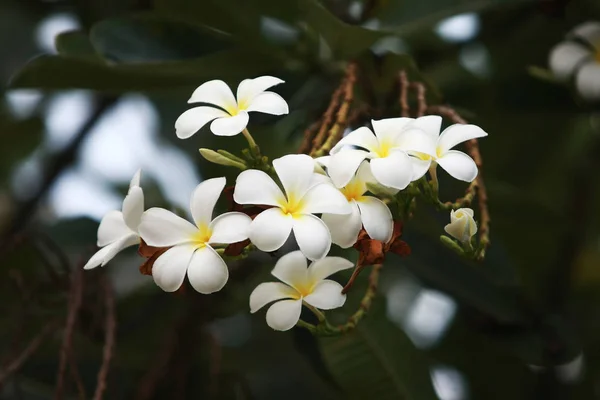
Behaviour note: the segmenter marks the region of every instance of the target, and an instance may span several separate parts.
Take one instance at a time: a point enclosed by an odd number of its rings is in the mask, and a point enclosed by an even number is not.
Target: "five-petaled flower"
[[[285,195],[272,178],[261,170],[247,170],[240,173],[237,179],[233,197],[238,204],[264,205],[274,206],[256,215],[249,228],[249,239],[258,249],[268,252],[277,250],[285,243],[292,231],[300,249],[307,258],[314,260],[322,258],[330,251],[331,237],[329,230],[323,221],[313,214],[321,213],[340,214],[349,214],[351,210],[345,197],[319,174],[314,173],[314,160],[306,154],[289,155],[273,160],[273,167],[285,191]]]
[[[266,89],[284,82],[282,80],[271,76],[264,76],[253,79],[244,79],[237,88],[237,99],[224,81],[214,80],[204,83],[194,91],[187,103],[208,103],[215,107],[201,106],[186,110],[176,121],[175,126],[177,136],[182,139],[189,138],[209,122],[213,121],[210,126],[211,131],[217,136],[233,136],[238,134],[246,128],[249,120],[248,112],[260,112],[275,115],[281,115],[289,112],[287,103],[281,96]]]
[[[326,257],[313,262],[307,267],[307,261],[302,252],[296,251],[287,254],[280,258],[271,273],[275,277],[283,282],[268,282],[258,285],[250,295],[250,312],[254,313],[266,305],[275,301],[269,308],[266,315],[267,324],[273,329],[281,331],[289,330],[298,323],[303,302],[318,309],[328,310],[340,307],[345,303],[346,297],[342,292],[342,286],[333,280],[325,279],[336,272],[352,268],[354,264],[346,259],[338,257]]]
[[[85,265],[83,269],[91,269],[99,266],[103,266],[107,263],[120,251],[130,246],[140,243],[140,238],[138,233],[141,217],[144,211],[144,194],[140,186],[141,171],[138,170],[131,181],[128,193],[123,202],[122,207],[122,211],[111,211],[104,216],[99,226],[97,236],[98,236],[97,245],[102,248],[93,255]]]
[[[565,82],[575,75],[575,83],[577,90],[583,98],[590,100],[595,100],[600,99],[600,22],[586,22],[573,29],[567,36],[568,40],[560,43],[554,47],[550,54],[549,61],[549,65],[552,72],[557,79]]]
[[[470,156],[460,151],[451,149],[461,143],[469,140],[487,136],[487,133],[477,126],[470,124],[453,124],[440,133],[442,122],[442,116],[430,115],[411,120],[397,123],[406,123],[408,128],[418,128],[423,131],[434,145],[435,150],[434,155],[415,152],[411,153],[417,156],[418,160],[413,159],[415,169],[423,172],[428,170],[433,162],[437,163],[449,174],[455,178],[463,181],[470,182],[474,180],[479,172],[476,164]]]
[[[152,276],[159,287],[168,292],[173,292],[181,286],[186,274],[192,287],[200,293],[209,294],[220,290],[227,282],[229,273],[226,264],[212,246],[218,244],[229,244],[247,239],[247,232],[251,219],[245,214],[237,212],[229,212],[212,219],[213,211],[220,194],[225,186],[226,178],[213,178],[200,183],[193,192],[191,200],[191,212],[195,225],[167,210],[160,208],[151,208],[144,213],[139,228],[140,235],[149,246],[170,248],[157,258],[152,268]]]
[[[418,179],[425,174],[427,170],[419,171],[414,170],[415,157],[410,156],[411,151],[433,156],[435,152],[435,146],[421,130],[415,127],[407,127],[408,122],[413,120],[409,118],[392,118],[394,119],[372,120],[374,134],[368,127],[361,127],[348,134],[335,145],[330,152],[332,157],[329,163],[328,173],[336,187],[345,187],[353,177],[361,163],[366,159],[370,160],[372,174],[380,184],[392,188],[402,190],[412,181]]]
[[[456,210],[451,211],[450,218],[451,216],[451,223],[446,225],[444,229],[449,234],[463,243],[468,243],[473,235],[477,234],[477,225],[473,217],[474,213],[472,209],[468,208],[461,208]]]
[[[348,184],[339,190],[345,196],[352,210],[349,215],[323,214],[322,219],[331,231],[332,242],[343,248],[352,247],[356,242],[360,231],[363,226],[371,238],[386,243],[391,239],[393,227],[393,217],[387,205],[376,197],[364,195],[368,190],[367,185],[376,183],[370,169],[370,163],[363,161],[356,174]]]

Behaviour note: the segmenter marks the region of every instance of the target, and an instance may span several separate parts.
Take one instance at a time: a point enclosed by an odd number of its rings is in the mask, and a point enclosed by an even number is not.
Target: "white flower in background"
[[[254,313],[269,303],[276,301],[268,310],[266,315],[267,325],[276,330],[283,331],[291,329],[299,320],[303,302],[318,309],[327,310],[341,307],[345,303],[346,295],[342,294],[342,286],[333,280],[324,279],[337,272],[351,268],[355,265],[346,259],[338,257],[326,257],[313,262],[307,267],[307,262],[302,252],[296,251],[287,254],[280,258],[271,273],[275,277],[285,283],[273,282],[263,283],[256,287],[250,296],[250,312]]]
[[[343,248],[348,248],[356,243],[360,229],[364,227],[370,238],[386,243],[390,240],[393,230],[393,217],[387,205],[382,201],[374,197],[364,195],[368,190],[367,184],[377,183],[370,170],[369,162],[363,161],[353,179],[344,187],[339,190],[346,198],[352,210],[351,214],[347,215],[323,214],[322,219],[329,228],[333,242]]]
[[[600,22],[588,22],[574,28],[566,37],[571,40],[564,41],[555,46],[550,54],[549,61],[549,65],[552,72],[557,79],[565,82],[574,76],[577,90],[583,98],[590,100],[600,99]],[[585,43],[575,42],[579,40]]]
[[[284,82],[280,79],[270,76],[264,76],[253,79],[244,79],[237,88],[237,99],[224,81],[214,80],[204,83],[194,91],[187,103],[207,103],[214,106],[199,106],[186,111],[176,120],[175,126],[177,136],[182,139],[188,138],[209,122],[213,121],[210,126],[211,131],[216,135],[223,136],[233,136],[238,134],[246,128],[249,120],[248,112],[260,112],[275,115],[280,115],[289,113],[287,102],[279,95],[266,89]]]
[[[273,167],[284,189],[285,195],[272,178],[263,171],[255,170],[247,170],[240,173],[237,179],[233,197],[238,204],[268,205],[273,207],[262,212],[255,217],[249,229],[249,238],[258,249],[268,252],[277,250],[285,243],[292,231],[300,249],[308,259],[314,260],[322,258],[328,253],[331,245],[331,236],[329,230],[323,221],[314,215],[318,213],[349,214],[351,210],[345,197],[334,187],[328,183],[325,176],[314,173],[315,163],[311,157],[301,154],[289,155],[273,160]]]
[[[477,225],[473,217],[474,213],[472,209],[468,208],[461,208],[450,212],[451,223],[445,226],[445,231],[450,235],[463,243],[467,243],[470,242],[471,237],[477,233]]]
[[[191,212],[195,225],[167,210],[160,208],[151,208],[143,214],[139,230],[141,237],[150,246],[171,247],[154,262],[152,275],[157,285],[165,291],[172,292],[178,289],[182,284],[186,274],[193,288],[200,293],[209,294],[220,290],[227,282],[229,273],[226,264],[212,246],[216,244],[229,244],[245,240],[251,220],[247,215],[237,212],[229,212],[212,219],[213,210],[226,182],[226,178],[212,178],[204,181],[197,186],[192,195],[191,202]]]
[[[97,245],[102,248],[91,257],[89,261],[85,264],[84,269],[91,269],[99,266],[103,266],[111,260],[117,253],[126,248],[140,243],[140,238],[138,233],[141,217],[144,211],[144,195],[140,184],[141,172],[139,169],[131,180],[128,193],[123,202],[122,211],[112,211],[106,214],[101,221],[98,230],[97,237],[98,235]]]
[[[413,120],[409,118],[393,118],[395,119],[373,120],[372,123],[375,134],[368,127],[362,127],[350,133],[338,142],[330,151],[331,157],[329,164],[328,173],[336,187],[345,187],[355,174],[360,164],[366,159],[370,160],[371,170],[376,180],[382,185],[396,189],[402,190],[413,180],[417,179],[425,174],[426,170],[419,176],[413,172],[413,157],[409,156],[408,152],[417,152],[431,155],[435,154],[434,145],[424,133],[419,129],[407,126]]]
[[[431,115],[415,119],[408,125],[421,129],[434,144],[436,149],[433,155],[416,152],[411,153],[417,156],[418,160],[413,159],[413,168],[420,173],[425,173],[434,161],[453,177],[463,181],[470,182],[474,180],[478,173],[478,169],[475,163],[470,156],[460,151],[451,149],[461,143],[473,139],[487,136],[487,133],[477,126],[469,124],[453,124],[447,128],[440,134],[442,122],[442,116]]]

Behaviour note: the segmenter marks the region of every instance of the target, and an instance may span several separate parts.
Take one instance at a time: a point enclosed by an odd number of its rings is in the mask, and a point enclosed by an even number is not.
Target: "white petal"
[[[194,225],[182,218],[167,210],[160,208],[151,208],[142,215],[142,220],[139,229],[140,234],[143,239],[148,245],[158,247],[164,247],[173,246],[179,244],[192,242],[193,236],[199,231]]]
[[[355,202],[351,202],[352,213],[348,215],[326,214],[322,214],[322,219],[329,229],[333,243],[343,248],[348,248],[355,244],[362,226],[362,222],[358,208]]]
[[[473,139],[487,136],[487,133],[477,126],[470,124],[454,124],[444,130],[440,136],[438,143],[438,156],[442,155],[458,144]]]
[[[141,169],[138,169],[131,180],[130,183],[129,189],[131,190],[134,187],[138,187],[140,186],[141,174]]]
[[[181,139],[185,139],[190,137],[198,131],[205,125],[216,118],[229,117],[229,114],[217,108],[205,106],[201,106],[187,110],[179,116],[175,123],[176,135]]]
[[[413,174],[411,180],[414,181],[419,179],[425,175],[429,169],[431,165],[431,160],[422,160],[416,157],[411,156],[410,159],[412,166]]]
[[[414,118],[401,117],[396,118],[390,118],[378,120],[372,120],[371,123],[372,123],[374,132],[380,144],[383,143],[390,143],[394,142],[398,134],[412,123],[414,122]]]
[[[298,201],[306,192],[310,185],[314,172],[314,161],[310,156],[303,154],[290,154],[273,160],[273,166],[283,186],[289,201]]]
[[[361,127],[351,132],[343,138],[331,149],[330,154],[332,155],[338,153],[345,146],[356,146],[361,147],[369,151],[373,151],[378,150],[379,144],[375,135],[369,128],[365,127]]]
[[[330,280],[325,280],[318,283],[314,288],[311,294],[307,295],[303,300],[307,303],[319,309],[326,310],[334,309],[343,306],[346,300],[346,295],[341,293],[343,287],[337,282]]]
[[[281,257],[277,262],[271,273],[275,277],[293,288],[298,287],[303,287],[309,285],[308,276],[307,261],[305,255],[300,251],[293,251]]]
[[[593,46],[597,49],[600,47],[600,23],[595,21],[590,21],[579,25],[572,30],[568,35],[568,37],[577,37],[583,39]]]
[[[323,221],[317,217],[312,215],[304,215],[293,219],[293,231],[298,245],[303,254],[309,259],[314,260],[325,257],[329,251],[331,246],[331,238],[329,230]]]
[[[122,212],[114,210],[107,213],[102,219],[99,226],[97,234],[98,239],[96,244],[100,247],[103,247],[132,233],[125,223]]]
[[[231,90],[226,83],[220,80],[213,80],[204,83],[195,90],[187,103],[195,103],[199,102],[213,104],[218,106],[230,113],[234,110],[237,110],[237,104],[234,96]]]
[[[201,228],[210,224],[212,219],[213,210],[226,183],[226,179],[225,177],[206,179],[198,185],[193,192],[191,198],[190,207],[193,219],[197,227]]]
[[[274,115],[279,115],[288,114],[289,110],[287,102],[278,94],[273,92],[264,92],[254,98],[250,104],[246,109],[247,112],[260,112],[269,114]]]
[[[411,128],[410,129],[406,129],[397,135],[394,148],[400,149],[406,152],[418,152],[433,156],[436,156],[436,150],[437,140],[434,141],[423,129]]]
[[[352,149],[348,149],[332,155],[330,160],[328,169],[328,173],[336,187],[340,188],[346,186],[351,181],[360,165],[368,155],[367,151]]]
[[[123,218],[125,223],[133,232],[137,232],[144,209],[144,196],[143,191],[138,185],[130,189],[128,194],[123,201],[122,210]]]
[[[402,151],[392,151],[388,157],[382,158],[378,158],[371,160],[371,171],[378,182],[385,186],[402,190],[409,184],[413,175],[412,164],[408,155]]]
[[[215,119],[211,124],[210,128],[213,133],[218,136],[234,136],[238,134],[243,131],[246,127],[249,121],[249,117],[246,111],[240,111],[234,116],[227,116]]]
[[[373,175],[371,169],[370,163],[364,160],[359,167],[355,176],[354,180],[360,183],[365,185],[369,184],[375,184],[378,182]]]
[[[278,208],[272,208],[264,211],[256,216],[250,225],[249,230],[249,238],[256,247],[262,251],[269,252],[277,250],[285,243],[289,236],[292,229],[293,219],[291,215],[286,215]]]
[[[250,295],[250,312],[254,313],[269,303],[278,300],[287,299],[289,298],[296,299],[300,297],[297,291],[289,286],[278,282],[265,282],[257,286]]]
[[[471,182],[476,178],[478,171],[476,164],[468,155],[462,152],[453,150],[447,152],[444,156],[436,160],[439,165],[449,174],[455,178],[467,182]]]
[[[214,219],[210,225],[212,233],[209,243],[212,244],[227,244],[239,242],[247,239],[250,225],[252,223],[252,219],[248,215],[238,212],[230,212],[221,215]]]
[[[191,245],[180,245],[171,248],[157,258],[152,268],[152,275],[155,282],[161,289],[167,292],[177,291],[183,282],[191,259],[195,251],[195,247]]]
[[[329,183],[323,183],[312,186],[302,199],[303,208],[301,212],[308,214],[326,213],[335,214],[349,214],[351,211],[346,198],[339,190]]]
[[[592,55],[589,49],[581,45],[574,42],[563,42],[554,47],[551,52],[549,58],[549,66],[555,77],[559,80],[566,81],[572,76],[577,66],[584,60]]]
[[[600,64],[596,63],[587,63],[581,67],[577,73],[576,80],[576,84],[578,92],[584,99],[591,100],[596,100],[600,98]]]
[[[206,246],[195,251],[192,257],[187,270],[188,279],[192,287],[197,291],[203,294],[208,294],[216,292],[222,289],[227,282],[229,275],[228,269],[226,264],[216,251],[211,246]]]
[[[370,238],[386,243],[389,241],[392,235],[393,227],[393,217],[387,205],[377,198],[369,196],[364,196],[356,202],[360,210],[362,223]]]
[[[96,252],[84,266],[83,268],[87,270],[92,269],[98,266],[103,266],[107,263],[119,252],[124,249],[128,247],[139,243],[140,241],[138,236],[130,233],[130,234],[120,239],[115,241],[104,247]]]
[[[285,331],[290,329],[295,326],[300,318],[302,304],[302,300],[284,300],[274,303],[268,310],[266,316],[267,323],[272,329],[280,331]]]
[[[423,116],[416,119],[414,121],[411,125],[411,127],[418,128],[424,131],[429,138],[435,143],[437,142],[439,136],[441,131],[442,121],[442,117],[437,115],[426,115],[428,116]]]
[[[239,204],[265,205],[278,206],[285,201],[285,196],[272,178],[263,171],[250,169],[252,170],[246,170],[240,173],[237,178],[233,196],[234,200]]]
[[[237,100],[240,107],[247,106],[258,96],[273,86],[283,83],[285,82],[278,78],[270,76],[263,76],[252,79],[245,79],[238,85],[237,92]]]
[[[321,156],[323,157],[318,157],[313,160],[321,167],[323,167],[328,168],[331,157],[332,156]],[[317,172],[316,170],[315,172]]]
[[[310,282],[318,282],[332,275],[337,272],[344,270],[350,269],[354,267],[353,263],[346,259],[341,257],[325,257],[325,258],[315,261],[310,265],[308,270]]]

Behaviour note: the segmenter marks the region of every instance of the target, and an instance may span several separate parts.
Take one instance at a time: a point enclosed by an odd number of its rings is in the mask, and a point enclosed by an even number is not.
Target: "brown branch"
[[[116,325],[116,315],[114,293],[109,278],[105,277],[102,282],[105,300],[105,341],[103,351],[103,358],[101,367],[98,374],[97,385],[93,398],[95,400],[101,400],[106,389],[108,375],[110,368],[110,363],[113,357],[115,345]]]
[[[331,99],[328,107],[322,118],[322,122],[319,131],[315,137],[312,141],[312,152],[320,147],[323,143],[328,130],[334,119],[335,113],[338,109],[340,105],[342,95],[345,82],[345,78],[341,84],[334,92]]]
[[[410,117],[410,107],[408,101],[408,92],[409,84],[406,72],[401,70],[399,74],[399,79],[400,93],[399,100],[401,111],[401,117]]]
[[[38,334],[34,337],[20,354],[10,362],[9,362],[7,366],[0,370],[0,390],[2,388],[9,377],[21,368],[38,349],[47,337],[47,336],[56,331],[57,325],[56,320],[46,324]]]
[[[317,134],[321,125],[321,119],[312,124],[306,129],[304,133],[303,140],[298,150],[298,154],[306,154],[310,152],[312,142]]]
[[[79,400],[85,400],[87,397],[85,387],[81,378],[78,367],[77,362],[74,355],[72,351],[69,356],[69,371],[77,389]]]
[[[54,399],[57,400],[62,399],[64,388],[64,378],[70,353],[72,350],[72,342],[75,328],[79,311],[81,307],[84,282],[83,269],[80,266],[73,271],[72,276],[71,288],[69,296],[67,317],[63,336],[63,340],[59,356],[59,363],[57,376],[57,380]]]
[[[426,89],[424,84],[420,82],[411,82],[410,87],[416,90],[417,101],[418,107],[416,116],[419,117],[424,116],[427,110],[427,105],[425,93]]]

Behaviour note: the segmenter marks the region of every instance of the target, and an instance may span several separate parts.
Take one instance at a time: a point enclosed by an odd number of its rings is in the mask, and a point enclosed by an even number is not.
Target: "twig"
[[[64,387],[64,378],[70,353],[72,350],[72,341],[79,311],[81,306],[84,282],[82,268],[76,268],[72,274],[72,280],[68,306],[68,313],[63,336],[63,340],[59,356],[59,363],[57,376],[57,380],[54,399],[57,400],[62,399]]]
[[[311,153],[322,145],[329,128],[334,119],[335,112],[339,108],[345,80],[343,80],[340,86],[335,90],[333,94],[329,105],[327,109],[322,118],[322,122],[319,130],[316,136],[312,141],[312,149]]]
[[[399,79],[400,93],[399,100],[401,111],[401,117],[410,117],[410,107],[408,101],[408,92],[409,84],[407,76],[405,71],[400,71],[399,75]]]
[[[416,89],[417,102],[418,106],[417,111],[417,117],[424,116],[427,110],[427,104],[425,95],[426,89],[424,84],[420,82],[411,82],[410,87]]]
[[[318,120],[312,124],[305,130],[303,140],[298,150],[298,154],[305,154],[309,152],[311,147],[312,142],[314,139],[321,125],[321,120]]]
[[[69,370],[78,392],[78,396],[80,400],[85,400],[87,397],[85,388],[78,369],[77,360],[76,361],[75,356],[72,351],[69,356]]]
[[[0,390],[3,386],[8,378],[22,367],[33,354],[37,351],[48,335],[54,332],[58,326],[55,320],[46,324],[38,334],[34,337],[23,351],[19,355],[0,371]]]
[[[113,357],[115,344],[116,324],[116,315],[114,293],[109,279],[106,276],[103,280],[103,289],[105,300],[105,341],[103,351],[103,358],[101,367],[98,374],[97,385],[93,398],[95,400],[101,400],[106,389],[108,375],[110,367],[110,363]]]

